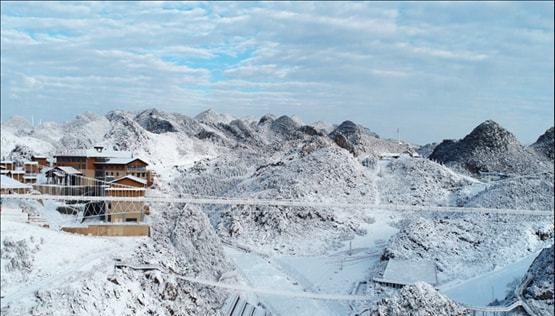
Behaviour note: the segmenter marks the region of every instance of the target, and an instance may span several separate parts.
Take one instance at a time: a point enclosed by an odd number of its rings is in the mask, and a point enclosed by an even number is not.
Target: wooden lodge
[[[92,149],[55,155],[56,166],[60,166],[71,167],[82,172],[83,176],[109,182],[122,177],[129,175],[144,179],[146,180],[148,186],[152,185],[152,174],[150,170],[147,171],[148,163],[140,158],[133,157],[131,152],[107,150],[100,146],[96,146]]]

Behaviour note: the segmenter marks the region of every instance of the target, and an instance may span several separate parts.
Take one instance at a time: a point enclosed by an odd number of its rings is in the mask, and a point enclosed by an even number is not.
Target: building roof
[[[70,157],[92,157],[113,158],[132,158],[132,153],[128,151],[117,151],[105,149],[101,150],[103,151],[98,151],[94,149],[79,150],[75,150],[62,153],[54,155],[54,157],[61,157],[65,156]]]
[[[66,174],[82,174],[82,172],[72,167],[68,166],[58,166],[46,172],[50,172],[58,170],[61,171]]]
[[[423,281],[433,285],[437,285],[437,276],[436,265],[430,261],[420,261],[406,260],[390,259],[388,262],[382,277],[380,281],[385,282],[405,285],[412,284],[419,281]]]
[[[32,161],[28,161],[24,162],[24,165],[38,165],[38,162]]]
[[[139,160],[148,165],[148,163],[142,159],[137,157],[135,158],[129,157],[131,158],[110,158],[106,161],[99,162],[95,162],[95,164],[104,164],[102,165],[111,164],[122,165],[126,165],[136,160]]]
[[[145,191],[145,188],[137,187],[123,188],[119,187],[117,188],[106,188],[105,191]]]
[[[3,189],[31,189],[32,187],[31,185],[25,184],[6,176],[2,175],[0,175],[0,187]]]
[[[18,169],[9,171],[11,174],[25,174],[25,171],[21,169]]]
[[[44,159],[48,158],[46,156],[38,155],[34,155],[30,158],[34,159],[32,158],[40,159]]]
[[[5,160],[4,161],[0,161],[0,164],[13,164],[14,162],[13,161]]]
[[[144,179],[134,176],[130,175],[126,175],[126,176],[117,179],[110,182],[111,183],[116,183],[121,180],[125,179],[129,179],[130,180],[141,184],[146,185],[147,183],[146,179]]]

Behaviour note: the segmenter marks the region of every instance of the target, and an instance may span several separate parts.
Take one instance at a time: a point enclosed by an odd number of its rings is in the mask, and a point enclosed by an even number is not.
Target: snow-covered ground
[[[35,291],[44,289],[68,286],[90,274],[102,272],[108,274],[113,268],[113,261],[115,257],[124,258],[131,254],[141,238],[107,238],[76,235],[28,224],[2,220],[0,232],[0,241],[2,249],[1,269],[2,279],[2,308],[10,305],[16,310],[25,310],[30,308],[34,305]]]

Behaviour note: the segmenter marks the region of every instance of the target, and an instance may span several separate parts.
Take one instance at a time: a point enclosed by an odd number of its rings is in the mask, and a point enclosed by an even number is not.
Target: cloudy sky
[[[554,35],[553,2],[529,3],[504,2],[470,3],[360,3],[268,3],[181,3],[175,2],[103,3],[1,2],[1,100],[2,120],[18,115],[37,120],[67,120],[86,110],[104,114],[113,109],[137,110],[152,107],[193,116],[208,108],[241,116],[260,116],[266,113],[298,115],[306,122],[318,121],[338,122],[347,119],[363,124],[385,137],[393,137],[398,126],[403,138],[418,143],[461,137],[481,121],[494,119],[515,133],[522,142],[530,143],[554,122]]]

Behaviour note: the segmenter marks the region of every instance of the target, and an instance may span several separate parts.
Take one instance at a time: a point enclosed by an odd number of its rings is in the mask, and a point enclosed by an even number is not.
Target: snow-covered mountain
[[[497,172],[522,175],[549,172],[553,173],[553,162],[548,162],[540,156],[534,151],[520,144],[514,135],[502,127],[494,121],[488,120],[478,126],[469,134],[459,141],[445,140],[437,146],[429,157],[431,159],[449,166],[461,171],[476,175],[480,172]]]
[[[494,122],[486,121],[460,141],[448,141],[419,148],[397,140],[383,139],[369,129],[351,121],[307,125],[298,117],[265,115],[259,119],[241,119],[209,110],[191,118],[181,114],[148,109],[140,112],[112,111],[104,116],[85,113],[66,123],[43,123],[36,127],[17,117],[2,123],[1,154],[5,159],[24,160],[35,154],[51,156],[57,152],[86,148],[98,144],[117,150],[129,150],[150,162],[157,175],[155,189],[173,196],[191,195],[262,199],[289,199],[324,202],[356,202],[360,204],[376,204],[536,209],[548,212],[554,210],[553,159],[549,160],[550,139],[549,131],[529,148],[520,144],[513,135]],[[373,249],[375,261],[368,254],[363,271],[371,271],[391,257],[436,262],[441,282],[472,278],[517,260],[553,243],[553,223],[549,220],[532,217],[416,213],[412,212],[385,215],[365,209],[259,206],[205,206],[201,208],[170,204],[151,210],[152,238],[122,250],[122,256],[214,281],[221,279],[235,268],[222,249],[222,241],[276,256],[324,256],[343,251],[347,241],[357,241],[362,249]],[[30,308],[38,314],[48,314],[55,310],[89,314],[111,313],[193,314],[217,314],[227,296],[220,291],[181,281],[177,278],[155,273],[144,274],[123,268],[106,278],[108,270],[100,270],[72,280],[70,286],[55,285],[52,290],[42,288],[24,309]],[[459,314],[466,310],[423,283],[397,291],[391,299],[381,301],[385,294],[376,294],[374,314],[411,313],[405,305],[424,301],[426,315]],[[45,254],[37,243],[43,235],[34,229],[25,241],[12,232],[7,243],[3,232],[2,265],[8,264],[13,271],[6,284],[21,282],[26,273],[33,277],[36,269],[50,269],[39,260],[27,271],[26,264]],[[397,159],[381,159],[384,153],[414,153],[417,149],[425,156],[433,150],[429,159],[403,155]],[[509,177],[493,181],[480,177],[479,170],[505,173]],[[12,259],[17,252],[25,254],[22,263]],[[306,288],[316,289],[303,277],[299,278]],[[23,310],[12,306],[6,313],[17,314]],[[278,271],[295,271],[294,267],[279,266]]]

